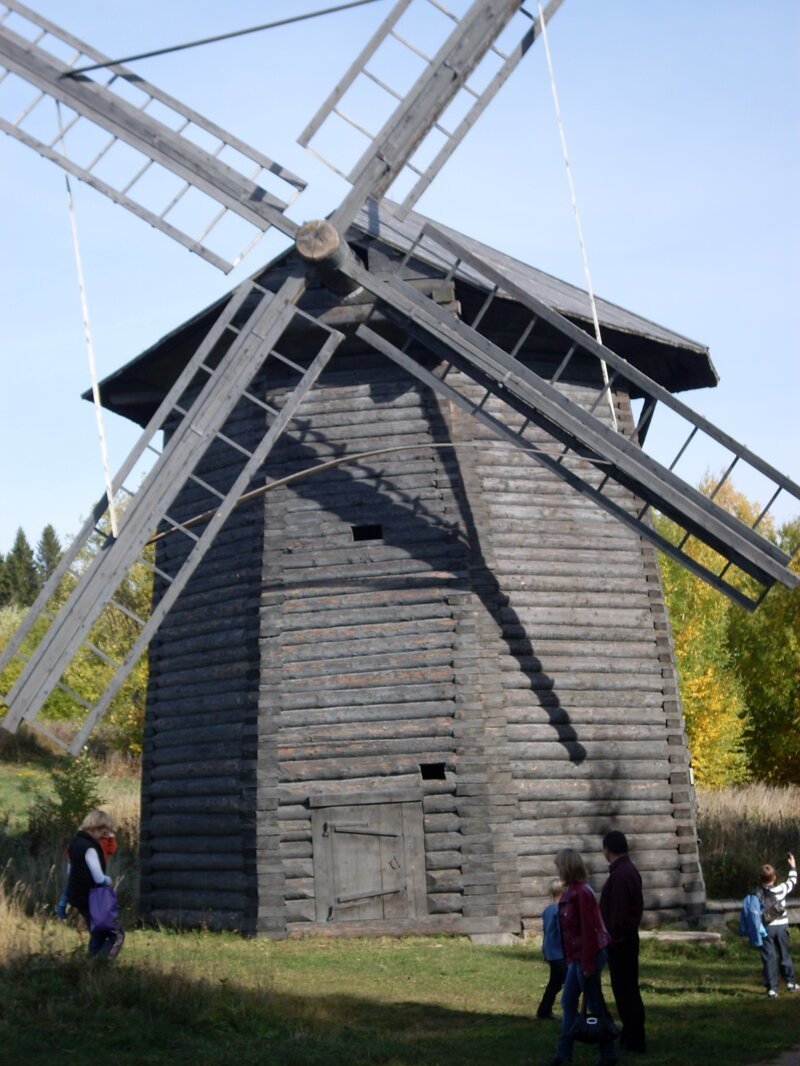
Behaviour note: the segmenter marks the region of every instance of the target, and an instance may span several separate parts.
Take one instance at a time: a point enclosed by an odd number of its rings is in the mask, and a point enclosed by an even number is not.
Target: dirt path
[[[767,1062],[763,1060],[759,1063],[752,1066],[800,1066],[800,1046],[782,1053],[778,1058],[772,1059]]]

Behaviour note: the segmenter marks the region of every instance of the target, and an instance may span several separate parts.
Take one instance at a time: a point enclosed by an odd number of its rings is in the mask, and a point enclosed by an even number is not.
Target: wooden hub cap
[[[313,220],[303,224],[297,232],[296,239],[296,245],[298,252],[305,260],[317,264],[331,260],[335,262],[340,252],[341,238],[336,228],[328,220]]]

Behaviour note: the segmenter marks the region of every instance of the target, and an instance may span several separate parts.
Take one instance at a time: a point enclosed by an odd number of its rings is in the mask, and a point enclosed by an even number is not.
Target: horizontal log
[[[455,813],[439,813],[435,814],[426,814],[423,818],[423,826],[425,834],[448,833],[459,832],[461,825],[461,816]]]
[[[158,868],[150,868],[150,883],[151,895],[160,890],[186,890],[192,892],[214,891],[243,893],[255,885],[255,878],[239,870],[221,870],[215,869],[199,870],[193,869],[169,870]]]
[[[238,816],[239,812],[247,809],[241,793],[241,788],[235,790],[232,786],[227,795],[171,797],[167,796],[151,796],[149,817],[183,814],[208,814]]]
[[[657,691],[632,691],[624,690],[606,691],[599,687],[584,690],[576,689],[572,690],[562,699],[560,693],[543,690],[533,693],[523,688],[504,688],[503,693],[504,704],[509,714],[514,713],[514,708],[526,708],[537,704],[545,709],[553,708],[557,710],[564,709],[569,713],[574,708],[584,707],[601,708],[608,706],[624,709],[632,708],[638,710],[644,708],[657,709],[664,713],[665,693]]]
[[[667,780],[670,774],[670,765],[663,759],[656,760],[638,759],[628,762],[597,758],[592,758],[579,763],[571,762],[566,759],[550,759],[539,762],[530,760],[520,761],[512,759],[507,767],[515,778],[522,781],[545,777],[596,781],[601,788],[603,780],[617,782],[624,780],[638,780],[651,782],[661,780]]]
[[[314,922],[316,918],[316,905],[314,900],[297,899],[295,900],[287,900],[285,906],[286,923]]]
[[[594,693],[601,689],[605,694],[627,692],[637,698],[647,693],[664,696],[665,681],[660,672],[652,671],[637,673],[606,673],[599,671],[582,673],[577,671],[565,672],[553,670],[548,673],[528,672],[518,668],[502,672],[500,680],[504,692],[514,689],[537,692],[552,691],[563,701],[569,701],[572,693],[578,691]]]
[[[148,818],[148,828],[151,836],[166,835],[189,836],[193,835],[222,836],[232,833],[236,833],[240,828],[240,819],[238,814],[213,815],[205,814],[186,814],[164,815],[155,814]]]
[[[245,764],[243,759],[237,758],[198,759],[194,761],[179,760],[175,762],[157,765],[150,762],[150,753],[152,745],[148,746],[148,766],[147,775],[151,782],[171,780],[199,780],[205,777],[220,777],[232,774],[240,774]]]
[[[440,762],[442,754],[439,750],[419,751],[414,757],[399,753],[389,757],[368,756],[364,757],[332,758],[281,763],[281,773],[284,778],[307,782],[330,782],[371,776],[382,773],[387,777],[403,774],[418,772],[420,762]]]
[[[464,883],[462,875],[459,870],[428,870],[426,873],[426,885],[428,894],[461,892]]]
[[[499,916],[464,916],[452,914],[442,914],[407,919],[320,922],[302,923],[288,923],[289,936],[389,936],[466,935],[501,932],[519,933],[521,928],[519,921]]]
[[[188,726],[184,728],[175,728],[168,731],[156,732],[154,750],[158,750],[162,754],[175,747],[184,748],[193,748],[197,745],[214,745],[220,742],[229,744],[233,742],[239,743],[244,732],[244,725],[240,716],[238,721],[229,719],[218,724],[202,726]]]
[[[505,709],[505,715],[509,737],[524,739],[528,732],[531,736],[544,735],[554,726],[571,725],[597,730],[635,731],[638,737],[640,728],[646,736],[651,731],[664,733],[667,717],[662,700],[655,706],[623,707],[588,707],[574,703],[571,697],[568,706],[553,705],[543,706],[529,702],[523,706],[516,705]]]
[[[423,684],[445,684],[453,680],[454,674],[453,666],[450,661],[446,661],[446,665],[436,665],[418,666],[407,669],[394,669],[390,659],[382,669],[330,674],[322,680],[314,677],[294,678],[283,678],[282,689],[288,695],[306,691],[310,687],[318,689],[324,686],[325,692],[334,692],[338,689],[354,689],[370,687],[382,688],[386,686],[411,687]]]
[[[515,760],[522,759],[536,762],[563,761],[566,752],[575,757],[585,757],[585,761],[591,765],[596,758],[606,762],[617,761],[631,763],[627,768],[631,772],[634,763],[639,760],[663,759],[663,773],[669,773],[669,766],[665,759],[668,753],[666,739],[662,731],[662,740],[592,740],[581,731],[571,730],[567,727],[558,727],[551,740],[534,743],[516,742],[503,747],[502,751],[508,753]],[[517,765],[514,761],[512,768]]]
[[[158,871],[197,871],[201,873],[212,871],[243,871],[245,863],[242,852],[220,852],[215,849],[208,849],[203,852],[178,852],[164,851],[153,854],[143,865],[145,876],[154,875]],[[151,879],[151,884],[155,885],[155,881]]]
[[[450,720],[455,710],[455,704],[452,699],[447,701],[435,700],[429,701],[376,704],[322,708],[310,706],[289,710],[282,706],[280,720],[283,727],[295,729],[333,725],[347,727],[350,723],[355,731],[365,724],[374,724],[398,722],[413,719],[429,719],[446,718]],[[282,728],[281,735],[286,735]]]
[[[185,765],[191,763],[195,758],[202,761],[209,761],[215,757],[219,760],[228,760],[241,755],[244,738],[235,739],[230,742],[224,742],[176,745],[160,743],[155,743],[149,756],[152,767],[159,767],[163,765]]]
[[[329,626],[320,626],[327,616],[321,612],[335,612],[337,629],[335,636],[337,640],[350,639],[368,631],[370,636],[375,635],[364,627],[388,626],[390,632],[402,633],[401,623],[416,623],[426,620],[451,618],[451,611],[447,603],[430,599],[430,589],[425,590],[428,597],[426,602],[392,602],[391,590],[385,589],[385,598],[388,602],[383,606],[370,606],[351,601],[361,599],[353,596],[350,603],[343,598],[333,597],[334,602],[325,602],[331,598],[316,597],[311,603],[304,599],[298,599],[295,611],[291,600],[287,601],[282,612],[281,628],[285,641],[293,631],[300,631],[303,641],[314,641],[329,635]]]
[[[602,835],[592,830],[587,832],[573,831],[572,826],[564,827],[567,831],[560,834],[548,834],[518,833],[514,825],[518,856],[553,855],[562,848],[574,848],[582,852],[597,852],[601,850]],[[629,847],[631,852],[652,851],[665,851],[675,854],[679,841],[674,831],[670,832],[638,832],[629,836]]]
[[[149,823],[143,836],[143,845],[152,850],[154,854],[199,854],[204,855],[209,853],[209,842],[193,833],[186,835],[165,835],[161,832],[154,834]],[[230,853],[241,856],[248,845],[245,836],[234,830],[225,835],[214,839],[213,854],[218,855]]]
[[[460,850],[449,850],[445,851],[426,851],[425,860],[426,871],[437,870],[456,870],[460,869],[462,861],[462,855]]]
[[[401,719],[379,722],[355,721],[325,725],[316,725],[299,728],[281,728],[280,739],[282,746],[300,746],[330,743],[335,745],[354,741],[391,740],[400,740],[406,737],[452,737],[453,717],[438,716],[421,718]]]
[[[423,683],[389,687],[381,686],[357,689],[321,690],[317,689],[316,694],[317,705],[321,707],[338,707],[344,705],[364,705],[369,703],[388,704],[416,703],[422,701],[436,701],[447,702],[453,699],[453,683]],[[310,706],[309,701],[313,693],[299,692],[285,692],[282,698],[282,709],[294,710]]]
[[[533,820],[543,824],[549,821],[563,821],[568,818],[581,817],[589,814],[598,819],[605,819],[615,827],[623,828],[638,819],[653,816],[671,816],[672,804],[669,797],[648,799],[623,799],[608,797],[598,798],[588,795],[584,798],[572,798],[536,800],[520,799],[518,806],[520,818]],[[609,789],[613,788],[614,782],[609,782]]]
[[[384,673],[411,670],[432,670],[437,673],[441,668],[452,668],[453,656],[451,641],[437,648],[405,652],[387,642],[382,654],[363,655],[356,649],[350,655],[313,662],[291,663],[285,661],[282,665],[282,674],[285,684],[297,681],[307,683],[311,681],[321,685],[340,684],[349,677],[355,677],[362,673],[379,677]]]
[[[427,901],[429,914],[450,914],[459,915],[463,906],[464,898],[461,893],[438,893],[433,895],[429,895]]]
[[[176,910],[223,911],[236,911],[245,916],[248,902],[243,892],[211,891],[194,891],[161,889],[149,893],[146,898],[146,903],[152,911],[166,909]]]
[[[281,861],[286,875],[287,881],[291,878],[313,878],[314,874],[314,870],[313,859],[303,858],[286,858]]]
[[[526,605],[516,605],[512,608],[501,608],[498,612],[501,622],[520,623],[528,628],[539,626],[550,627],[561,624],[573,627],[582,626],[591,627],[637,629],[641,629],[651,623],[650,608],[628,608],[624,606],[570,607],[553,607]]]
[[[521,885],[522,893],[522,913],[527,916],[538,913],[532,908],[532,901],[536,901],[537,907],[542,902],[539,914],[550,901],[550,885],[558,879],[553,866],[550,872],[523,878]],[[679,868],[645,871],[643,881],[648,889],[665,888],[682,889],[685,876]],[[604,882],[603,871],[594,872],[592,879],[593,885],[601,887]]]
[[[314,881],[313,877],[305,878],[296,877],[291,879],[287,878],[284,895],[287,902],[297,900],[306,900],[314,898]]]
[[[419,762],[440,762],[453,755],[455,744],[452,737],[423,735],[419,737],[407,736],[397,740],[386,738],[367,741],[329,741],[317,744],[278,745],[278,756],[283,766],[293,774],[296,762],[317,761],[328,759],[342,760],[373,756],[379,759],[391,760],[396,755],[420,756]]]
[[[171,909],[157,906],[146,915],[147,924],[157,924],[163,927],[185,929],[201,928],[216,931],[243,931],[251,920],[246,919],[242,910],[225,911],[220,909],[202,909],[194,910],[186,908]]]
[[[304,781],[298,782],[281,781],[279,792],[280,805],[300,803],[308,804],[309,795],[317,795],[323,792],[330,792],[346,794],[353,791],[354,787],[353,783],[348,780],[329,782],[323,786]],[[363,775],[359,778],[356,788],[367,791],[384,788],[417,788],[420,783],[418,766],[411,771],[393,776],[380,775],[376,776]],[[427,787],[434,782],[424,782]]]
[[[241,789],[241,781],[238,774],[234,777],[228,776],[207,777],[185,780],[180,778],[152,781],[146,785],[146,793],[150,799],[189,797],[210,797],[230,795],[233,791],[238,794]]]
[[[569,831],[584,838],[591,834],[596,834],[598,839],[611,829],[618,829],[627,834],[646,834],[661,833],[675,836],[676,822],[670,813],[658,815],[635,815],[627,817],[617,815],[612,818],[594,815],[586,809],[584,813],[574,813],[569,816]],[[515,837],[536,838],[551,836],[564,836],[565,817],[554,817],[549,819],[538,817],[530,818],[516,817],[513,829]]]
[[[636,847],[631,849],[631,857],[645,881],[651,871],[660,871],[681,870],[681,858],[676,847],[672,849],[647,850]],[[553,862],[555,850],[535,855],[520,855],[518,863],[519,876],[523,879],[537,877],[554,877],[555,866]],[[586,847],[582,850],[582,856],[586,865],[592,887],[598,892],[608,875],[608,866],[601,852]],[[574,841],[569,846],[580,849],[580,845]],[[593,839],[590,848],[597,848],[597,841]]]

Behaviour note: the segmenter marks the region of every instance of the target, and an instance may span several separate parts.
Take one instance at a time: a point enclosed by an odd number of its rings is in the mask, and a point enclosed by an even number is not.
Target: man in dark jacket
[[[613,829],[603,837],[603,853],[609,864],[609,876],[602,890],[600,902],[601,913],[611,939],[608,949],[608,962],[612,988],[617,1009],[623,1027],[620,1042],[623,1047],[632,1052],[644,1053],[646,1049],[645,1028],[645,1012],[638,983],[639,931],[643,910],[643,901],[641,876],[628,855],[628,846],[625,834]]]

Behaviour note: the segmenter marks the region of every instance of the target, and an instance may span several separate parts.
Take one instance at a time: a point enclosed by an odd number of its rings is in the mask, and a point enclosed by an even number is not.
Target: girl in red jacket
[[[583,991],[588,1000],[593,1012],[607,1013],[600,984],[600,972],[606,962],[606,947],[610,939],[602,920],[595,894],[587,883],[588,877],[582,857],[574,848],[560,849],[555,858],[556,869],[565,887],[559,899],[559,920],[565,957],[568,965],[562,996],[562,1029],[555,1057],[550,1060],[549,1066],[559,1066],[572,1061],[573,1039],[570,1032],[577,1018],[579,998]],[[618,1061],[616,1047],[614,1041],[598,1045],[598,1064],[608,1066]]]

